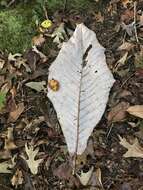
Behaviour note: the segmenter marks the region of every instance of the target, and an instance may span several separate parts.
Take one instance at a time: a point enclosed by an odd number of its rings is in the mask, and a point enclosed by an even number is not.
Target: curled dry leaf
[[[54,30],[56,31],[53,32],[51,37],[54,38],[53,41],[53,42],[57,43],[59,48],[61,47],[62,43],[63,42],[66,37],[67,39],[67,35],[64,27],[64,23],[61,23],[59,27]]]
[[[0,69],[3,69],[5,62],[6,61],[0,58]]]
[[[123,50],[130,51],[134,46],[134,44],[127,42],[125,42],[119,46],[117,50],[120,50],[118,51]]]
[[[94,157],[95,152],[94,149],[94,143],[92,138],[89,138],[86,149],[85,150],[81,155],[77,155],[76,161],[76,165],[77,171],[79,169],[88,162],[88,156]]]
[[[126,62],[128,56],[128,52],[125,52],[125,53],[117,62],[115,66],[115,70],[118,70],[119,67],[123,66]]]
[[[143,47],[141,47],[141,50],[137,53],[135,55],[135,67],[138,68],[143,68]]]
[[[104,190],[101,177],[101,170],[99,167],[98,170],[97,168],[95,172],[93,172],[93,173],[89,183],[90,183],[91,187],[91,189],[89,190]]]
[[[122,15],[121,13],[121,21],[126,23],[126,24],[130,23],[130,22],[134,17],[134,11],[133,10],[125,9],[123,13]]]
[[[15,68],[16,66],[19,70],[21,67],[21,66],[25,67],[26,72],[27,72],[31,73],[31,69],[30,68],[26,62],[26,59],[22,58],[23,57],[18,57],[15,61],[14,66],[15,64]]]
[[[11,87],[11,84],[8,82],[6,82],[1,88],[1,92],[5,93],[6,94],[7,94]]]
[[[103,188],[101,177],[101,170],[102,169],[98,168],[95,173],[96,173],[96,177],[101,187],[102,186]]]
[[[139,26],[143,26],[143,11],[142,14],[140,17]]]
[[[127,5],[133,2],[133,0],[121,0],[122,4],[124,7],[125,8],[127,8]]]
[[[7,138],[5,140],[5,144],[4,149],[8,151],[8,150],[12,150],[17,148],[17,147],[14,142],[13,133],[13,129],[14,128],[10,127],[9,126],[7,134]]]
[[[134,32],[134,22],[131,23],[127,25],[123,22],[122,21],[122,25],[121,25],[124,31],[125,29],[126,32],[130,37],[133,36]]]
[[[136,105],[134,106],[130,106],[127,110],[128,113],[135,116],[139,117],[143,119],[143,105]]]
[[[124,182],[121,186],[120,190],[132,190],[131,184],[130,183]]]
[[[44,91],[46,89],[45,84],[46,86],[46,82],[45,81],[42,81],[38,82],[29,82],[25,84],[27,86],[37,91],[38,92]]]
[[[129,142],[128,143],[126,139],[121,137],[122,136],[119,136],[120,142],[121,145],[127,149],[129,150],[122,156],[125,157],[136,157],[143,158],[143,147],[141,147],[139,143],[137,138],[136,137],[131,145]]]
[[[85,152],[83,153],[81,154],[83,155],[77,155],[76,162],[76,168],[80,167],[81,165],[85,165],[87,161],[87,156]]]
[[[5,159],[3,160],[7,159],[10,159],[11,158],[11,154],[10,151],[6,150],[2,150],[4,151],[0,151],[0,159]]]
[[[80,181],[82,185],[86,186],[88,183],[92,175],[93,171],[94,168],[92,166],[91,168],[88,172],[84,173],[82,170],[81,175],[76,174]]]
[[[68,180],[71,178],[72,174],[72,169],[69,164],[70,163],[64,162],[66,163],[61,164],[59,167],[54,169],[53,171],[54,175],[58,177],[59,179],[63,179]]]
[[[93,129],[100,120],[105,110],[108,99],[109,92],[114,82],[113,76],[112,75],[106,64],[105,58],[104,49],[99,43],[94,32],[90,30],[83,24],[79,24],[76,29],[73,35],[68,42],[63,44],[62,48],[57,58],[54,62],[49,69],[49,81],[53,79],[57,80],[59,82],[60,86],[59,90],[55,92],[48,87],[48,96],[52,102],[54,106],[65,137],[67,143],[68,149],[71,155],[75,154],[79,155],[83,153],[87,145],[87,141],[93,130]]]
[[[17,56],[18,57],[21,57],[23,55],[19,53],[13,54],[10,53],[8,56],[8,60],[11,61],[16,61]]]
[[[10,92],[12,96],[13,99],[16,95],[17,93],[17,90],[15,86],[13,86],[10,91]]]
[[[14,156],[11,160],[3,162],[0,163],[0,173],[10,173],[13,172],[9,169],[12,169],[15,165],[16,163],[14,161],[15,157]]]
[[[29,123],[30,122],[26,122],[26,126],[24,130],[30,130],[31,127],[35,128],[34,127],[36,128],[41,122],[45,121],[44,116],[39,116],[38,118],[34,119]]]
[[[1,112],[5,111],[3,109],[5,106],[6,100],[6,96],[11,86],[8,82],[6,83],[1,86],[0,93],[0,112]]]
[[[124,90],[119,93],[119,98],[122,98],[127,96],[131,96],[133,94],[131,92],[127,90]]]
[[[0,163],[0,173],[11,173],[11,170],[8,169],[11,167],[11,164],[7,161]]]
[[[43,34],[39,34],[41,35],[35,36],[32,38],[32,44],[36,46],[40,46],[45,42],[45,38],[44,38]]]
[[[101,13],[101,12],[96,13],[98,14],[94,14],[97,21],[98,22],[99,22],[103,23],[104,21],[104,17]]]
[[[23,157],[26,161],[28,165],[28,167],[29,167],[31,172],[33,173],[31,174],[37,174],[39,165],[43,160],[44,159],[41,159],[35,160],[35,158],[37,155],[39,151],[39,148],[36,148],[34,151],[34,147],[32,145],[28,147],[26,143],[25,146],[25,150],[27,154],[28,158],[29,159],[25,159],[25,157]]]
[[[42,53],[42,52],[38,50],[36,46],[35,45],[32,47],[32,51],[38,54],[43,61],[44,62],[48,61],[47,60],[47,56]]]
[[[23,183],[23,175],[21,170],[19,169],[17,169],[11,180],[12,185],[16,187],[15,188],[19,187],[17,186],[20,185]]]
[[[8,111],[9,113],[15,111],[17,108],[16,102],[14,97],[13,96],[12,94],[9,99],[8,97],[7,103],[6,106],[7,113]]]
[[[17,109],[9,113],[8,123],[9,122],[15,122],[23,112],[25,107],[24,108],[24,103],[19,103],[16,108]]]
[[[129,103],[127,102],[120,102],[120,103],[116,105],[116,106],[112,108],[107,117],[108,121],[111,122],[116,122],[124,120],[126,117],[126,111],[129,106]]]

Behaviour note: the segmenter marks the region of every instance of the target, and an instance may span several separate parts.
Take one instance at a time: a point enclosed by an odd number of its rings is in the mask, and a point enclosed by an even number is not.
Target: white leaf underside
[[[83,153],[87,145],[87,141],[93,130],[100,120],[105,110],[110,90],[114,82],[114,79],[111,73],[106,64],[104,49],[99,43],[94,32],[89,29],[83,24],[78,24],[73,35],[68,42],[64,43],[56,59],[50,67],[49,70],[49,80],[54,79],[59,81],[60,86],[59,90],[55,92],[48,88],[48,96],[52,103],[57,113],[58,118],[67,143],[69,153],[79,155]],[[84,65],[85,62],[82,57],[86,57],[86,64]]]

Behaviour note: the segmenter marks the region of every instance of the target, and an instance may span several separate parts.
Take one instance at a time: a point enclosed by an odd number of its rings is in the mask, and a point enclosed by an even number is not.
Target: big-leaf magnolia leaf
[[[87,141],[93,130],[93,129],[100,120],[105,110],[108,99],[109,92],[114,82],[113,76],[112,75],[106,64],[104,49],[99,43],[94,32],[90,30],[83,24],[78,24],[73,35],[68,42],[64,43],[56,59],[49,69],[49,80],[56,79],[59,83],[59,91],[53,91],[49,86],[48,91],[48,96],[52,102],[54,106],[65,137],[69,152],[69,153],[74,154],[82,154],[86,147]]]

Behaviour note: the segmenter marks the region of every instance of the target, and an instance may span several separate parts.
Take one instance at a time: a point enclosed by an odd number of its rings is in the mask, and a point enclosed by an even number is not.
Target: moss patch
[[[25,10],[12,9],[14,10],[8,10],[4,11],[4,10],[0,12],[0,49],[3,50],[14,53],[18,52],[22,52],[29,47],[30,47],[31,43],[31,39],[33,35],[34,31],[34,23],[33,23],[29,14],[25,14],[24,11]]]

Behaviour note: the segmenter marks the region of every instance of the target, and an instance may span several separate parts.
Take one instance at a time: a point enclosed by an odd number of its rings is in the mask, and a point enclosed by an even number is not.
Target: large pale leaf
[[[99,43],[94,32],[90,30],[82,24],[78,24],[73,35],[67,43],[64,43],[57,58],[54,62],[49,69],[49,80],[56,79],[59,83],[59,91],[53,91],[49,86],[48,91],[48,96],[52,102],[54,106],[66,140],[69,152],[72,154],[82,154],[86,147],[88,138],[92,134],[93,129],[100,120],[105,110],[108,99],[109,92],[114,82],[113,76],[112,75],[106,64],[104,49]]]

